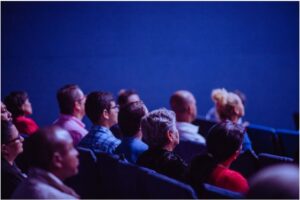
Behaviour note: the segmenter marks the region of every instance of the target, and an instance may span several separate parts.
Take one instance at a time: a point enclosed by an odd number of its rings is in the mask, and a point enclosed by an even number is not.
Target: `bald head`
[[[170,99],[170,104],[171,108],[176,114],[177,121],[188,122],[190,122],[194,120],[197,114],[196,100],[195,99],[192,93],[186,90],[179,90],[172,94],[171,98]]]

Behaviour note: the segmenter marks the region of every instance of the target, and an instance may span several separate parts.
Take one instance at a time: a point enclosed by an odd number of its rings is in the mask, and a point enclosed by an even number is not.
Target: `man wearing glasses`
[[[118,123],[118,117],[119,107],[116,103],[111,93],[107,92],[96,91],[91,93],[87,97],[85,107],[86,114],[93,124],[92,128],[89,132],[81,141],[78,146],[92,149],[95,152],[101,152],[114,153],[115,149],[122,142],[114,136],[110,130],[112,126]]]
[[[57,98],[59,106],[60,111],[60,115],[58,119],[54,122],[54,125],[60,126],[62,128],[68,131],[72,137],[74,146],[76,146],[80,141],[87,133],[88,132],[85,128],[85,124],[82,121],[82,119],[85,115],[85,100],[86,100],[85,96],[82,91],[77,85],[73,84],[68,84],[59,89],[57,93]]]

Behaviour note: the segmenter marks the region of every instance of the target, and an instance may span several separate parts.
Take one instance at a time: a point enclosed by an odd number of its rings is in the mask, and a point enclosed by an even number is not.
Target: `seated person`
[[[246,193],[248,190],[248,184],[246,179],[239,173],[235,171],[229,169],[230,165],[238,156],[242,147],[242,143],[244,135],[244,128],[241,126],[233,123],[229,121],[217,124],[211,128],[208,135],[206,139],[207,150],[206,154],[199,155],[195,157],[192,161],[188,174],[188,179],[191,185],[201,194],[201,188],[203,183],[207,183],[230,190],[237,192]]]
[[[172,109],[176,114],[176,126],[179,132],[180,140],[181,141],[191,141],[203,144],[205,144],[205,138],[201,135],[199,133],[199,127],[191,123],[196,119],[197,115],[197,110],[196,101],[193,95],[193,94],[188,91],[184,90],[178,90],[180,91],[176,91],[171,97],[170,100],[170,104]]]
[[[121,142],[121,141],[114,136],[110,130],[110,128],[118,122],[118,114],[119,108],[116,104],[113,97],[111,93],[105,92],[96,91],[90,93],[87,97],[85,106],[86,114],[93,124],[93,125],[88,133],[81,141],[78,146],[86,148],[89,148],[95,152],[106,152],[112,154]]]
[[[78,155],[78,151],[74,148],[72,139],[70,135],[67,131],[57,127],[53,126],[37,130],[37,133],[28,138],[28,143],[31,147],[24,150],[30,152],[26,153],[31,156],[29,158],[30,168],[27,179],[19,185],[13,194],[11,198],[34,199],[78,199],[79,197],[72,189],[65,185],[62,181],[67,178],[72,176],[78,173],[78,168],[79,162]]]
[[[270,166],[263,169],[253,176],[250,180],[250,189],[247,195],[247,198],[252,199],[299,199],[299,166],[290,164],[279,164]]]
[[[228,92],[224,89],[214,89],[212,93],[212,98],[214,101],[216,105],[216,109],[221,122],[228,120],[229,120],[234,123],[238,123],[239,119],[243,116],[244,116],[245,112],[244,106],[240,98],[237,94],[230,92]],[[252,145],[249,137],[247,133],[246,132],[244,137],[243,144],[243,151],[249,150],[252,151]]]
[[[123,89],[121,90],[120,91],[117,100],[117,102],[120,107],[120,108],[128,104],[133,102],[140,101],[140,97],[139,96],[135,90],[127,90]],[[120,128],[118,124],[114,124],[110,129],[116,138],[121,139],[123,135],[122,130],[121,132]]]
[[[126,105],[120,108],[120,111],[118,117],[118,122],[123,134],[122,140],[121,144],[117,147],[116,152],[118,154],[124,154],[125,158],[132,163],[136,163],[137,158],[141,155],[140,154],[148,149],[148,145],[142,141],[141,122],[142,117],[146,115],[148,111],[146,107],[142,101],[136,101],[138,102],[133,102]]]
[[[68,131],[71,136],[73,140],[73,144],[76,146],[80,141],[88,132],[85,128],[85,124],[81,121],[85,115],[85,102],[86,98],[83,92],[78,85],[72,84],[68,84],[59,89],[57,93],[57,100],[59,105],[60,113],[59,118],[52,124],[59,126],[64,129]]]
[[[38,126],[34,120],[26,116],[32,114],[32,107],[27,93],[23,91],[18,91],[16,92],[12,92],[7,96],[5,97],[4,102],[8,110],[11,112],[14,124],[20,133],[31,135],[38,129]]]
[[[179,144],[179,136],[178,131],[176,127],[176,120],[174,112],[163,108],[164,109],[158,109],[151,112],[142,118],[141,126],[144,138],[146,142],[149,146],[148,150],[141,154],[137,161],[137,164],[154,170],[160,173],[179,180],[184,181],[187,165],[180,157],[173,152],[174,148]]]
[[[2,178],[1,191],[1,198],[6,199],[11,198],[12,194],[16,188],[21,182],[25,180],[26,175],[22,174],[21,170],[16,166],[15,161],[16,157],[23,151],[23,139],[20,135],[14,124],[10,121],[5,121],[1,120],[1,174]]]
[[[6,121],[12,121],[12,117],[11,113],[7,110],[6,106],[1,100],[1,120]]]

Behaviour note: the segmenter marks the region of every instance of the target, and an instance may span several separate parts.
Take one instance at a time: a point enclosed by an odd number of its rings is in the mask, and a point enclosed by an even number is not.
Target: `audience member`
[[[227,92],[227,90],[223,88],[224,89],[216,89],[212,91],[212,98],[215,103],[216,108],[220,121],[224,121],[229,120],[233,122],[234,123],[238,123],[239,119],[245,114],[244,106],[240,98],[237,94],[231,92]],[[243,151],[250,150],[252,150],[252,145],[249,137],[247,133],[245,133],[243,144]]]
[[[78,173],[78,167],[79,163],[77,150],[74,148],[72,139],[70,135],[67,131],[57,127],[53,126],[37,130],[36,134],[28,138],[28,143],[30,144],[30,148],[24,150],[28,152],[29,157],[30,169],[28,175],[28,179],[23,182],[18,186],[13,195],[12,198],[33,199],[77,199],[80,197],[70,188],[62,183],[63,180]]]
[[[202,183],[208,183],[220,187],[234,191],[239,192],[246,193],[248,190],[248,184],[246,179],[239,173],[235,171],[229,169],[231,164],[238,156],[240,152],[244,135],[244,128],[240,125],[228,121],[226,122],[222,122],[217,124],[210,129],[209,133],[206,139],[207,150],[206,154],[199,155],[195,157],[192,161],[189,171],[188,175],[188,179],[193,187],[197,190],[197,192],[201,193]]]
[[[122,132],[123,136],[121,144],[117,147],[116,152],[118,154],[124,154],[125,158],[132,163],[136,163],[137,158],[145,151],[148,149],[148,145],[143,142],[142,140],[141,121],[142,117],[146,115],[148,111],[146,107],[142,101],[136,101],[138,102],[133,102],[126,105],[120,108],[120,111],[118,117],[118,122]]]
[[[196,101],[192,93],[188,91],[184,90],[180,90],[178,91],[177,91],[171,96],[170,101],[171,108],[176,114],[176,126],[179,132],[180,140],[183,141],[192,141],[200,143],[205,144],[205,138],[199,134],[199,127],[191,123],[196,119],[197,115],[197,110]]]
[[[133,102],[140,101],[140,97],[139,96],[135,90],[127,90],[123,89],[121,90],[120,90],[118,95],[117,102],[120,107],[120,108],[128,104]],[[114,124],[110,129],[116,138],[121,139],[123,136],[123,134],[118,124]]]
[[[1,120],[6,121],[12,121],[12,115],[7,109],[5,104],[1,101]]]
[[[26,116],[33,114],[32,113],[32,107],[27,93],[23,91],[15,91],[17,92],[12,92],[7,96],[5,97],[4,102],[8,110],[11,112],[14,124],[20,133],[31,135],[38,129],[38,126],[34,120]]]
[[[100,151],[110,153],[114,153],[117,146],[122,142],[114,136],[110,130],[111,127],[118,122],[118,114],[119,108],[116,104],[113,97],[111,93],[105,92],[96,91],[91,93],[87,96],[86,105],[85,103],[86,114],[93,124],[93,125],[88,133],[82,140],[79,144],[79,146],[92,149],[95,153]]]
[[[250,184],[250,189],[247,195],[248,198],[253,199],[299,199],[299,167],[295,165],[285,164],[280,164],[265,168],[260,171],[252,177],[249,182]]]
[[[175,113],[172,111],[162,108],[163,109],[158,109],[151,112],[142,118],[141,125],[143,136],[146,142],[149,146],[148,150],[141,154],[137,161],[137,164],[154,170],[158,172],[179,180],[184,181],[187,165],[178,155],[176,155],[173,151],[175,147],[179,144],[179,136],[178,131],[176,127],[176,122]]]
[[[135,90],[127,90],[123,89],[119,91],[117,102],[120,107],[121,107],[128,104],[128,103],[137,102],[135,101],[140,101],[140,97],[139,96]]]
[[[14,161],[19,154],[23,151],[23,138],[19,135],[18,131],[12,121],[7,121],[1,120],[1,174],[2,178],[1,191],[1,198],[6,199],[10,198],[12,194],[18,185],[23,181],[24,181],[26,177],[16,165]]]
[[[88,132],[85,128],[85,124],[82,121],[82,119],[85,115],[85,101],[86,99],[84,94],[78,85],[72,84],[68,84],[59,89],[57,93],[57,100],[59,105],[60,113],[59,119],[55,120],[53,124],[61,127],[69,132],[73,140],[73,145],[77,145],[80,141]]]

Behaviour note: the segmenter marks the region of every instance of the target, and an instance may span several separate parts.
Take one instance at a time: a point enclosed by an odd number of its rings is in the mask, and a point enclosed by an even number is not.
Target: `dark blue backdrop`
[[[108,90],[116,94],[120,88],[136,88],[150,110],[160,107],[169,107],[168,102],[170,94],[178,89],[187,89],[195,94],[198,104],[198,114],[203,116],[213,104],[210,98],[211,89],[219,87],[224,87],[230,90],[239,89],[247,94],[246,119],[251,122],[281,128],[294,128],[291,114],[299,109],[299,71],[299,2],[293,2],[21,2],[1,2],[1,55],[2,73],[1,90],[2,98],[11,91],[22,89],[28,91],[34,110],[33,118],[41,125],[49,124],[58,116],[58,110],[55,95],[58,88],[67,83],[78,83],[86,93],[95,90]]]

